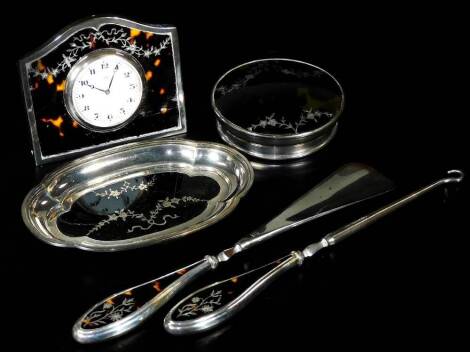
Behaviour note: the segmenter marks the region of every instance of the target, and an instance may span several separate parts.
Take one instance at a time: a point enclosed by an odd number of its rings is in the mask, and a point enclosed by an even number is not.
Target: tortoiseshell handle
[[[79,342],[84,343],[88,343],[100,341],[123,334],[140,324],[162,306],[186,285],[204,273],[211,269],[211,261],[207,258],[166,275],[137,286],[124,290],[116,294],[110,296],[95,305],[82,316],[75,324],[73,328],[73,336]]]
[[[172,308],[165,318],[164,323],[165,329],[172,334],[177,335],[204,331],[224,322],[239,311],[244,308],[247,304],[281,275],[288,270],[301,264],[303,260],[303,255],[299,252],[292,252],[291,254],[274,262],[257,269],[205,287],[193,293],[185,298]]]
[[[164,325],[167,331],[172,334],[179,335],[205,331],[214,327],[224,322],[235,314],[250,302],[252,298],[283,273],[294,266],[302,264],[303,260],[313,256],[322,249],[333,245],[355,233],[417,198],[433,190],[439,186],[451,183],[458,183],[462,181],[464,176],[463,172],[459,170],[450,170],[447,177],[438,180],[367,215],[356,220],[325,236],[318,242],[312,243],[301,251],[294,251],[286,258],[282,258],[280,263],[272,268],[273,263],[247,273],[237,276],[235,282],[242,278],[252,276],[256,273],[258,276],[271,265],[271,269],[253,283],[253,279],[249,280],[247,284],[236,287],[232,284],[233,278],[207,286],[195,292],[184,299],[171,309],[165,318]]]

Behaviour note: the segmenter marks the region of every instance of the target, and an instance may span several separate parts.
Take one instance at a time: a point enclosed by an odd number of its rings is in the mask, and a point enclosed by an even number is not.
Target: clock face
[[[75,64],[69,72],[64,96],[67,109],[70,114],[80,125],[91,130],[102,131],[116,130],[131,121],[140,105],[144,95],[144,75],[142,67],[133,57],[119,50],[113,49],[100,49],[91,53]]]

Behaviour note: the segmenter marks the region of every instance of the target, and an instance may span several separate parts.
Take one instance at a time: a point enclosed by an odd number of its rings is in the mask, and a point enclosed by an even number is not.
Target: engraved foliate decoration
[[[236,299],[257,280],[281,263],[286,257],[284,257],[274,262],[269,263],[260,267],[232,277],[205,287],[198,290],[184,299],[175,306],[170,312],[171,320],[176,321],[187,321],[202,318],[207,315],[214,313]]]
[[[177,279],[193,267],[201,262],[196,263],[180,269],[167,275],[163,276],[109,297],[95,306],[82,317],[80,323],[80,327],[85,330],[92,329],[96,329],[114,323],[127,317],[143,306]]]
[[[343,93],[339,85],[334,78],[325,71],[315,66],[294,60],[282,59],[265,59],[241,65],[226,73],[217,83],[214,91],[213,102],[217,113],[236,125],[250,132],[262,134],[285,135],[296,135],[315,130],[327,124],[341,113],[343,100]]]
[[[150,139],[136,143],[132,143],[111,148],[77,159],[46,175],[43,180],[26,195],[22,205],[22,217],[29,230],[40,239],[51,245],[71,247],[95,251],[114,251],[140,247],[186,236],[213,224],[228,215],[251,186],[253,178],[253,171],[250,164],[242,155],[223,145],[207,142],[197,142],[184,139],[164,140]]]
[[[36,163],[40,164],[94,149],[152,136],[167,136],[186,132],[185,113],[181,80],[177,35],[175,27],[154,26],[146,25],[119,18],[91,18],[59,32],[55,39],[20,61],[23,86],[30,124]]]
[[[71,237],[87,237],[94,240],[105,241],[127,240],[161,232],[186,223],[200,215],[206,210],[208,202],[219,194],[220,187],[212,178],[204,176],[190,176],[176,172],[168,172],[123,180],[87,193],[74,202],[70,210],[59,217],[57,223],[59,230],[65,235]]]

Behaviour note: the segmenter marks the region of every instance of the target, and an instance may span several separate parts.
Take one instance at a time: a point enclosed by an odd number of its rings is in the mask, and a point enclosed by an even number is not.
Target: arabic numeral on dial
[[[85,98],[85,94],[81,93],[83,94],[78,94],[76,97],[77,99],[81,99]]]
[[[94,118],[97,119],[99,118],[99,113],[94,113]]]
[[[85,105],[83,109],[83,111],[89,111],[90,110],[90,106],[86,105]]]
[[[102,69],[108,69],[109,67],[109,63],[102,63],[101,66]]]
[[[136,89],[136,84],[130,84],[129,87],[131,90]]]
[[[125,78],[129,78],[130,76],[130,72],[125,72],[124,75]]]
[[[119,70],[119,64],[116,64],[114,68],[114,70]]]
[[[90,68],[92,69],[89,69],[90,75],[92,75],[96,74],[96,72],[94,68]]]
[[[83,86],[87,86],[88,85],[88,81],[86,80],[81,80],[83,81],[79,81],[79,83],[83,88]]]
[[[107,116],[108,120],[112,120],[113,119],[113,115],[112,114],[108,114]]]
[[[128,100],[129,103],[132,103],[136,100],[134,98],[130,97]]]
[[[125,115],[126,112],[124,108],[122,107],[121,106],[120,111],[121,113]]]

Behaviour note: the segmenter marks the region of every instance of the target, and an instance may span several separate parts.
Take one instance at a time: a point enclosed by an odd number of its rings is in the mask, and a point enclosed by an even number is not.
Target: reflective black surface
[[[320,68],[312,66],[306,63],[288,60],[274,59],[273,60],[259,61],[244,64],[225,74],[215,86],[214,103],[223,118],[248,131],[263,134],[291,135],[312,131],[326,124],[341,113],[343,98],[343,93],[339,84],[334,78]]]
[[[61,215],[57,221],[58,228],[64,235],[72,237],[80,237],[84,236],[103,241],[114,241],[140,237],[161,231],[187,222],[200,214],[206,209],[208,201],[218,195],[220,187],[216,181],[209,177],[203,176],[197,176],[191,177],[185,174],[176,172],[166,172],[156,174],[127,179],[87,193],[82,196],[74,202],[69,212]]]
[[[61,10],[64,5],[28,5],[12,11],[17,18],[24,17],[29,41],[11,40],[6,55],[9,59],[2,68],[8,73],[7,114],[2,115],[2,132],[10,137],[3,140],[2,273],[2,310],[6,328],[2,328],[2,345],[11,341],[15,348],[56,351],[99,351],[184,350],[219,351],[245,348],[277,349],[289,344],[289,348],[332,349],[346,343],[347,348],[438,348],[452,350],[466,342],[468,305],[468,181],[458,191],[436,192],[402,209],[282,278],[228,325],[209,334],[184,338],[168,336],[162,326],[165,309],[140,329],[118,340],[94,346],[81,346],[72,340],[71,326],[90,306],[111,293],[168,272],[199,259],[204,253],[215,253],[271,218],[315,183],[346,161],[366,162],[377,168],[401,186],[397,193],[434,179],[450,168],[462,168],[468,173],[465,72],[468,62],[463,45],[465,20],[457,18],[466,11],[427,8],[428,14],[405,7],[372,13],[370,8],[357,8],[359,15],[340,7],[303,13],[293,4],[274,13],[233,2],[230,13],[213,5],[204,9],[204,15],[170,13],[177,8],[180,12],[185,4],[171,9],[156,3],[130,8],[128,4],[113,8]],[[18,78],[14,68],[15,61],[68,23],[93,12],[102,14],[109,11],[150,22],[173,23],[178,26],[181,41],[183,77],[188,111],[189,139],[218,140],[209,98],[213,83],[229,68],[248,60],[269,56],[286,56],[309,61],[327,69],[342,82],[346,93],[345,109],[338,134],[329,146],[313,159],[282,168],[278,166],[263,169],[252,188],[233,214],[219,223],[189,238],[159,246],[119,253],[95,253],[51,247],[35,239],[22,224],[19,209],[25,193],[40,180],[46,168],[36,170],[29,149],[28,126]],[[297,229],[244,255],[235,265],[267,261],[313,241],[325,233],[370,210],[375,203],[347,211]],[[46,15],[56,9],[58,16]]]

